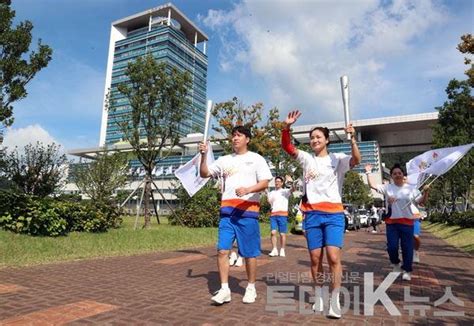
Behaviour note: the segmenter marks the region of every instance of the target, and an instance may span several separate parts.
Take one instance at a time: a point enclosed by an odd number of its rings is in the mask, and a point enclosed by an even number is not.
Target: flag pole
[[[427,181],[427,179],[428,181],[431,176],[432,178],[432,174],[429,174],[427,178],[424,179],[422,183],[418,186],[417,187],[419,190]]]

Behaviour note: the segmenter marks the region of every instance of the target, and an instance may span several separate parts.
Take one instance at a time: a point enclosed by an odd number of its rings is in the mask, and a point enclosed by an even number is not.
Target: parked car
[[[359,218],[361,226],[366,227],[370,224],[368,211],[365,209],[359,209],[357,212],[357,214]]]

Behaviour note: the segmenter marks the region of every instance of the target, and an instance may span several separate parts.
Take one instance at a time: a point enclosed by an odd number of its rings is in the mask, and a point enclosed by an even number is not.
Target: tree
[[[146,173],[145,182],[144,208],[145,212],[145,228],[150,226],[150,218],[148,214],[150,196],[153,196],[151,188],[152,178],[152,172],[157,163],[171,152],[165,150],[171,148],[178,144],[181,135],[180,130],[180,124],[185,118],[185,111],[189,104],[187,97],[191,81],[189,73],[180,71],[166,63],[159,63],[150,55],[138,58],[135,62],[128,63],[125,74],[130,79],[118,85],[117,92],[111,94],[108,107],[111,112],[123,113],[115,116],[115,123],[123,134],[123,139],[130,143],[136,157],[142,165]],[[124,95],[128,102],[129,107],[128,112],[114,105],[114,97],[120,94]],[[157,189],[163,198],[163,194]]]
[[[457,48],[461,53],[473,55],[474,53],[474,37],[470,34],[466,34],[462,36],[461,37],[462,42],[459,44]],[[467,57],[465,57],[465,63],[466,65],[470,65],[470,68],[465,72],[468,77],[468,82],[470,86],[470,87],[474,87],[474,64],[473,64],[471,59]]]
[[[449,147],[462,145],[474,142],[474,132],[472,127],[474,123],[473,110],[473,105],[474,99],[471,93],[471,87],[468,81],[459,81],[454,79],[450,81],[446,91],[448,99],[442,106],[436,108],[439,112],[438,121],[433,127],[433,139],[435,148]],[[473,171],[472,167],[474,155],[470,152],[450,171],[442,177],[438,179],[444,186],[436,188],[444,192],[444,195],[435,195],[442,197],[444,202],[446,202],[445,196],[449,193],[452,210],[455,210],[456,200],[459,196],[462,198],[465,208],[470,198],[473,176]]]
[[[373,201],[373,199],[368,188],[364,183],[360,175],[355,171],[348,171],[345,176],[345,180],[343,186],[343,202],[348,203],[359,206],[366,205],[370,205]]]
[[[41,44],[41,40],[38,41],[38,50],[30,52],[28,60],[25,57],[28,53],[32,39],[32,33],[33,26],[31,22],[27,20],[19,23],[15,28],[12,28],[12,23],[15,16],[15,11],[11,10],[9,0],[0,1],[0,86],[1,90],[0,99],[0,124],[4,127],[10,126],[14,122],[13,113],[13,103],[26,97],[27,95],[26,86],[35,76],[40,70],[47,66],[52,56],[52,50],[49,46]]]
[[[112,200],[112,196],[117,189],[124,186],[127,182],[128,162],[127,157],[121,153],[116,153],[110,154],[106,151],[105,153],[98,155],[94,161],[84,164],[76,164],[73,174],[74,181],[81,192],[87,195],[95,202],[106,204],[110,204]]]
[[[213,126],[213,130],[222,135],[225,139],[215,139],[224,150],[225,153],[232,153],[232,147],[231,142],[232,136],[231,132],[233,127],[241,125],[250,129],[252,134],[252,139],[249,145],[249,150],[256,152],[263,156],[272,163],[274,170],[277,175],[283,175],[290,174],[296,170],[296,163],[285,153],[281,149],[280,141],[283,124],[279,119],[279,112],[277,108],[272,108],[267,115],[265,123],[262,125],[262,120],[264,107],[262,103],[257,103],[247,107],[235,97],[227,102],[217,103],[212,110],[212,114],[216,119],[219,125]]]
[[[474,66],[470,58],[465,57],[465,64],[471,66],[466,72],[468,79],[464,81],[459,81],[455,79],[451,80],[446,88],[447,100],[441,107],[434,108],[439,111],[438,121],[433,127],[433,136],[434,148],[438,148],[462,145],[474,142],[474,132],[472,126],[474,122],[473,114],[474,112],[474,101],[471,92],[474,82]],[[451,210],[455,211],[457,198],[461,197],[464,204],[464,209],[467,207],[472,195],[472,188],[473,172],[472,165],[474,156],[471,150],[451,171],[436,180],[438,181],[432,185],[428,202],[428,208],[445,209],[451,202]],[[467,34],[460,37],[462,41],[457,48],[461,53],[470,55],[474,54],[474,39],[471,34]]]
[[[45,197],[54,193],[61,187],[65,179],[67,162],[66,155],[60,153],[60,146],[54,143],[47,145],[37,142],[35,146],[31,144],[26,145],[21,153],[18,148],[5,155],[2,173],[5,178],[11,181],[14,187],[19,191],[24,193],[41,197]]]

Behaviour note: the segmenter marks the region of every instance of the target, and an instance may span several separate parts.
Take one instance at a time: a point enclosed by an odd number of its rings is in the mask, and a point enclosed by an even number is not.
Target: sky
[[[207,95],[214,103],[228,100],[236,96],[246,105],[262,101],[267,109],[278,107],[283,118],[294,107],[304,112],[296,125],[317,124],[344,120],[339,76],[349,75],[351,116],[353,120],[400,115],[433,112],[446,101],[445,87],[452,78],[465,79],[464,55],[456,49],[461,35],[473,32],[474,10],[472,0],[445,1],[437,0],[256,0],[252,1],[196,0],[179,0],[171,2],[209,36]],[[29,19],[33,24],[34,41],[30,49],[35,49],[38,38],[53,48],[53,58],[48,66],[37,74],[27,88],[29,97],[14,104],[15,123],[5,134],[4,145],[12,147],[38,141],[59,143],[65,151],[98,146],[111,22],[165,3],[155,0],[14,0],[12,6],[16,13],[15,23]]]

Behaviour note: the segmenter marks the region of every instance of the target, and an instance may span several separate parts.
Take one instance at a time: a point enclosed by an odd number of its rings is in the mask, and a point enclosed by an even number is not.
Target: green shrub
[[[268,223],[270,222],[271,208],[271,204],[269,203],[267,194],[262,194],[260,198],[260,208],[259,221],[261,222]]]
[[[470,210],[472,211],[460,212],[456,212],[452,213],[449,215],[448,224],[451,225],[455,225],[459,226],[463,228],[470,228],[474,227],[474,211]]]
[[[465,228],[474,228],[474,211],[470,210],[465,212],[455,212],[451,213],[445,212],[431,212],[427,220],[434,223],[443,223],[449,225],[454,225],[459,226]]]
[[[205,186],[192,197],[191,198],[181,186],[178,190],[177,197],[180,199],[181,205],[168,219],[171,225],[180,225],[180,221],[184,226],[191,227],[217,227],[219,223],[219,213],[221,196],[219,190],[213,186],[209,181]]]
[[[18,233],[22,233],[37,236],[58,236],[67,234],[69,232],[105,232],[110,228],[114,228],[119,226],[121,222],[120,211],[117,207],[110,205],[94,203],[72,202],[65,202],[49,198],[40,198],[22,194],[17,194],[0,190],[0,201],[2,204],[0,207],[0,228]]]
[[[433,223],[445,223],[447,219],[447,214],[440,212],[431,212],[427,218],[427,220]]]
[[[97,204],[89,202],[85,203],[75,202],[55,202],[54,205],[55,209],[61,216],[65,218],[68,223],[68,232],[104,232],[111,228],[117,228],[121,223],[120,211],[115,207],[111,205]]]

